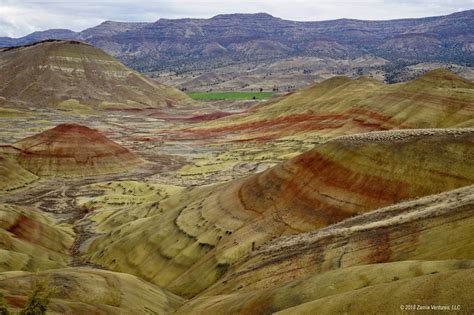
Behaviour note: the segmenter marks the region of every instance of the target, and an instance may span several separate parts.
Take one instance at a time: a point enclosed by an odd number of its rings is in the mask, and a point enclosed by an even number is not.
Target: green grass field
[[[187,93],[190,97],[196,100],[242,100],[263,99],[267,99],[272,96],[272,92],[260,92],[255,92],[191,92]]]

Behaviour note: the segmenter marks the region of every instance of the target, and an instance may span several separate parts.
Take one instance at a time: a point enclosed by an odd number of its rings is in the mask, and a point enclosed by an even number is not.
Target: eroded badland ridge
[[[9,308],[19,310],[27,304],[32,285],[42,279],[55,289],[48,307],[48,314],[338,314],[343,313],[400,314],[400,304],[455,305],[461,313],[473,313],[474,233],[474,82],[445,69],[436,69],[405,83],[387,84],[375,78],[336,76],[287,95],[254,102],[195,102],[176,88],[166,86],[130,68],[97,47],[76,41],[56,40],[0,50],[0,284],[0,292]],[[161,20],[153,24],[105,23],[89,34],[119,41],[123,34],[163,27],[178,21]],[[200,23],[214,23],[251,17],[238,15],[216,17],[210,20],[186,20],[185,35],[198,36]],[[331,28],[338,35],[338,24],[372,27],[371,22],[345,20],[300,25]],[[420,33],[436,26],[440,18],[402,21]],[[458,22],[446,22],[461,35],[467,11],[456,15]],[[259,23],[291,25],[267,15],[258,15]],[[75,37],[80,35],[62,30],[54,34]],[[259,43],[272,49],[279,48],[270,43]],[[350,38],[368,30],[346,34]]]

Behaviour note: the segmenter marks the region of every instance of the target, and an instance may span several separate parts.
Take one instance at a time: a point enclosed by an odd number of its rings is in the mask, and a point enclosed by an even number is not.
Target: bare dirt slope
[[[474,123],[474,83],[443,69],[437,69],[406,83],[387,85],[379,81],[363,77],[354,80],[346,77],[335,77],[284,97],[255,106],[243,113],[229,116],[183,130],[200,137],[213,137],[235,135],[235,141],[259,141],[263,142],[293,136],[303,138],[319,136],[326,138],[347,134],[394,129],[473,127]]]
[[[191,104],[192,102],[185,94],[175,89],[164,85],[128,68],[120,62],[103,51],[90,45],[79,42],[53,40],[41,42],[25,46],[15,47],[0,50],[0,94],[3,103],[44,107],[57,107],[64,110],[80,109],[85,110],[103,108],[130,108],[163,107]]]
[[[18,148],[17,160],[22,167],[39,176],[71,177],[78,176],[89,176],[116,173],[123,173],[142,165],[146,162],[125,148],[108,139],[99,131],[75,124],[62,124],[44,132],[22,140],[14,144],[14,148]]]
[[[353,216],[407,200],[473,184],[473,129],[421,132],[405,131],[338,139],[319,145],[314,149],[285,163],[253,176],[218,185],[190,188],[171,195],[153,194],[154,188],[134,184],[100,185],[86,188],[103,191],[103,196],[85,200],[83,205],[95,211],[89,218],[93,222],[88,231],[99,234],[85,244],[82,249],[84,259],[117,271],[130,272],[182,296],[192,297],[200,293],[217,281],[242,258],[275,237],[317,230]]]

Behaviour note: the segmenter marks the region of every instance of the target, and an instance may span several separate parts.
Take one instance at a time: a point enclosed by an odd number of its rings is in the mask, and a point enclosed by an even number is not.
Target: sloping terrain
[[[474,264],[473,260],[447,260],[437,261],[410,260],[395,262],[353,266],[304,277],[284,284],[241,293],[242,287],[229,294],[222,294],[214,295],[210,292],[194,299],[179,309],[178,314],[269,314],[280,311],[286,311],[290,314],[314,314],[355,313],[371,313],[400,314],[400,305],[411,304],[416,302],[423,305],[453,305],[463,305],[464,311],[470,303],[469,294],[472,286],[470,278],[473,273]],[[452,285],[457,281],[453,290],[436,290],[435,287],[444,288]]]
[[[177,175],[200,184],[214,183],[235,178],[228,175],[251,169],[261,171],[310,150],[317,144],[338,136],[375,131],[421,128],[457,128],[474,127],[474,83],[443,69],[436,69],[410,82],[390,85],[365,77],[354,79],[340,76],[329,79],[300,91],[266,101],[261,101],[242,112],[234,112],[222,118],[217,115],[214,120],[194,121],[175,121],[175,125],[169,125],[155,131],[153,137],[145,138],[151,142],[158,142],[164,139],[171,139],[185,143],[197,142],[205,146],[205,150],[193,156],[191,162],[180,169]],[[136,140],[146,145],[144,138],[135,137]]]
[[[24,139],[14,144],[19,151],[17,158],[18,162],[22,167],[39,176],[56,176],[61,177],[90,176],[106,174],[127,172],[145,163],[145,161],[125,148],[108,139],[102,134],[99,131],[75,124],[62,124],[44,132]]]
[[[0,96],[5,104],[27,105],[39,107],[55,107],[65,110],[74,108],[91,109],[165,107],[189,104],[193,102],[183,93],[175,89],[163,85],[137,72],[133,71],[103,51],[85,43],[55,40],[40,42],[25,46],[0,49]]]
[[[38,209],[7,204],[0,204],[0,272],[16,270],[34,271],[64,267],[68,264],[70,253],[70,248],[74,241],[72,227],[66,224],[59,224],[49,215],[45,214]]]
[[[197,107],[185,97],[174,98],[150,79],[133,72],[103,52],[83,43],[52,41],[0,51],[0,69],[9,70],[0,79],[0,140],[10,145],[0,145],[0,292],[11,310],[23,308],[36,281],[45,279],[55,291],[47,312],[54,314],[300,314],[379,313],[397,314],[408,305],[450,307],[450,311],[473,314],[474,223],[474,84],[448,71],[438,69],[407,83],[390,85],[365,77],[355,79],[339,76],[291,94],[253,103],[210,103]],[[399,34],[391,22],[374,22],[392,34],[389,40],[375,30],[368,50],[384,41],[384,51],[407,49],[407,59],[418,44],[434,51],[465,31],[465,12],[443,20],[453,27],[448,31],[438,18],[402,21],[419,35]],[[248,16],[246,25],[230,24],[237,33],[221,32],[227,43],[212,43],[204,50],[208,57],[231,48],[250,59],[272,50],[277,58],[291,53],[291,44],[244,37],[250,25],[263,33],[272,26],[274,18],[258,14],[258,23]],[[135,40],[156,40],[155,32],[173,39],[176,31],[184,41],[215,30],[200,29],[199,21],[187,20],[185,29],[168,20],[153,24],[107,23],[80,35],[92,41],[99,32],[102,42],[143,31]],[[342,54],[352,41],[363,40],[372,21],[358,32],[341,30],[330,23],[325,24],[326,30],[344,37],[336,49]],[[220,16],[212,20],[213,27],[228,22],[237,23],[243,16]],[[319,46],[308,37],[304,43],[315,52]],[[362,27],[359,21],[338,21],[347,26]],[[444,32],[446,39],[432,38],[432,32]],[[171,50],[175,43],[160,42]],[[121,45],[111,46],[119,54]]]
[[[135,315],[146,314],[156,314],[163,315],[171,313],[184,302],[181,298],[130,275],[95,269],[77,268],[67,268],[37,273],[17,272],[0,273],[0,291],[7,302],[16,309],[25,305],[33,281],[47,281],[49,286],[56,289],[48,309],[48,314],[131,314]]]
[[[470,128],[395,130],[343,136],[317,144],[314,149],[264,172],[221,184],[179,187],[131,172],[83,179],[43,179],[33,189],[2,195],[3,222],[0,288],[10,307],[22,307],[30,290],[32,280],[45,278],[60,290],[51,301],[50,312],[117,314],[142,314],[151,311],[162,314],[221,314],[225,312],[240,314],[281,312],[298,313],[323,313],[344,312],[351,308],[359,311],[382,312],[382,300],[387,302],[386,313],[398,313],[401,302],[423,304],[454,303],[470,310],[472,261],[472,186],[474,182],[473,165],[474,131]],[[80,155],[65,161],[49,160],[47,152],[84,154],[88,152],[101,159],[122,161],[122,147],[111,143],[100,132],[76,125],[60,125],[54,129],[25,140],[25,148],[1,147],[2,155],[13,160],[19,150],[37,148],[46,165],[67,164],[62,170],[69,173],[77,167],[71,161],[84,161]],[[447,80],[436,79],[437,87],[432,82],[418,81],[418,89],[444,90]],[[123,133],[114,133],[100,125],[100,129],[127,148],[131,142],[122,141]],[[450,88],[464,91],[467,83],[454,80]],[[466,119],[459,110],[450,119],[455,123]],[[45,271],[35,274],[13,272],[20,271]],[[341,77],[342,84],[353,81]],[[244,141],[241,150],[249,150]],[[117,272],[132,274],[140,279]],[[452,289],[436,290],[444,286]],[[109,149],[96,151],[96,147]]]
[[[401,304],[441,305],[455,303],[463,306],[463,313],[469,313],[474,307],[470,296],[474,251],[472,240],[473,236],[474,210],[473,185],[441,194],[413,200],[356,217],[314,232],[277,239],[263,246],[243,260],[218,283],[205,292],[200,299],[205,308],[214,309],[214,314],[221,307],[235,307],[236,313],[245,314],[245,310],[277,311],[287,309],[287,313],[337,313],[347,311],[350,306],[351,311],[378,313],[384,305],[388,313],[397,313]],[[212,301],[214,295],[221,295],[219,303],[206,305],[206,296]],[[296,292],[305,293],[296,298]],[[230,302],[239,296],[237,303]]]
[[[251,108],[247,112],[208,122],[184,131],[200,137],[217,137],[221,135],[228,137],[232,133],[238,141],[255,140],[266,141],[299,134],[301,138],[319,136],[328,138],[340,135],[382,130],[414,128],[437,128],[474,127],[474,83],[455,75],[447,70],[436,69],[415,80],[401,84],[387,85],[373,79],[363,78],[352,80],[346,77],[335,77],[275,101]]]
[[[75,38],[75,32],[65,29],[51,29],[49,30],[41,31],[37,31],[20,38],[0,37],[0,47],[8,47],[26,45],[36,42],[41,41],[52,39],[71,40]]]
[[[402,307],[406,310],[410,308],[432,312],[444,311],[449,312],[471,313],[474,308],[472,298],[468,292],[472,291],[472,284],[474,272],[471,268],[467,270],[459,270],[438,274],[434,270],[433,274],[393,283],[388,283],[324,298],[278,312],[275,314],[313,314],[317,312],[323,314],[329,314],[346,312],[399,314]],[[417,304],[403,304],[399,302],[407,300],[419,302]],[[438,288],[450,288],[443,290]]]
[[[90,232],[100,234],[82,246],[83,259],[120,272],[132,273],[184,297],[193,297],[215,283],[240,259],[275,237],[316,230],[353,216],[406,200],[442,192],[474,183],[474,177],[472,160],[474,133],[472,129],[462,130],[438,130],[386,132],[339,138],[320,145],[314,149],[283,164],[259,174],[220,185],[191,188],[168,197],[161,195],[155,197],[135,198],[133,190],[121,190],[122,198],[113,197],[115,190],[104,187],[105,195],[87,203],[94,209]],[[114,200],[122,200],[122,205]]]
[[[24,187],[38,179],[38,177],[30,172],[21,167],[17,162],[7,157],[0,154],[0,192],[13,190]]]

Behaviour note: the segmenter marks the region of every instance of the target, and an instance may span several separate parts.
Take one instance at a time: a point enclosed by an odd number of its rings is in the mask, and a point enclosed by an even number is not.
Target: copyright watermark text
[[[425,305],[421,304],[401,304],[400,306],[400,310],[405,311],[446,311],[444,312],[451,311],[461,311],[462,309],[461,305],[441,305],[429,304]]]

